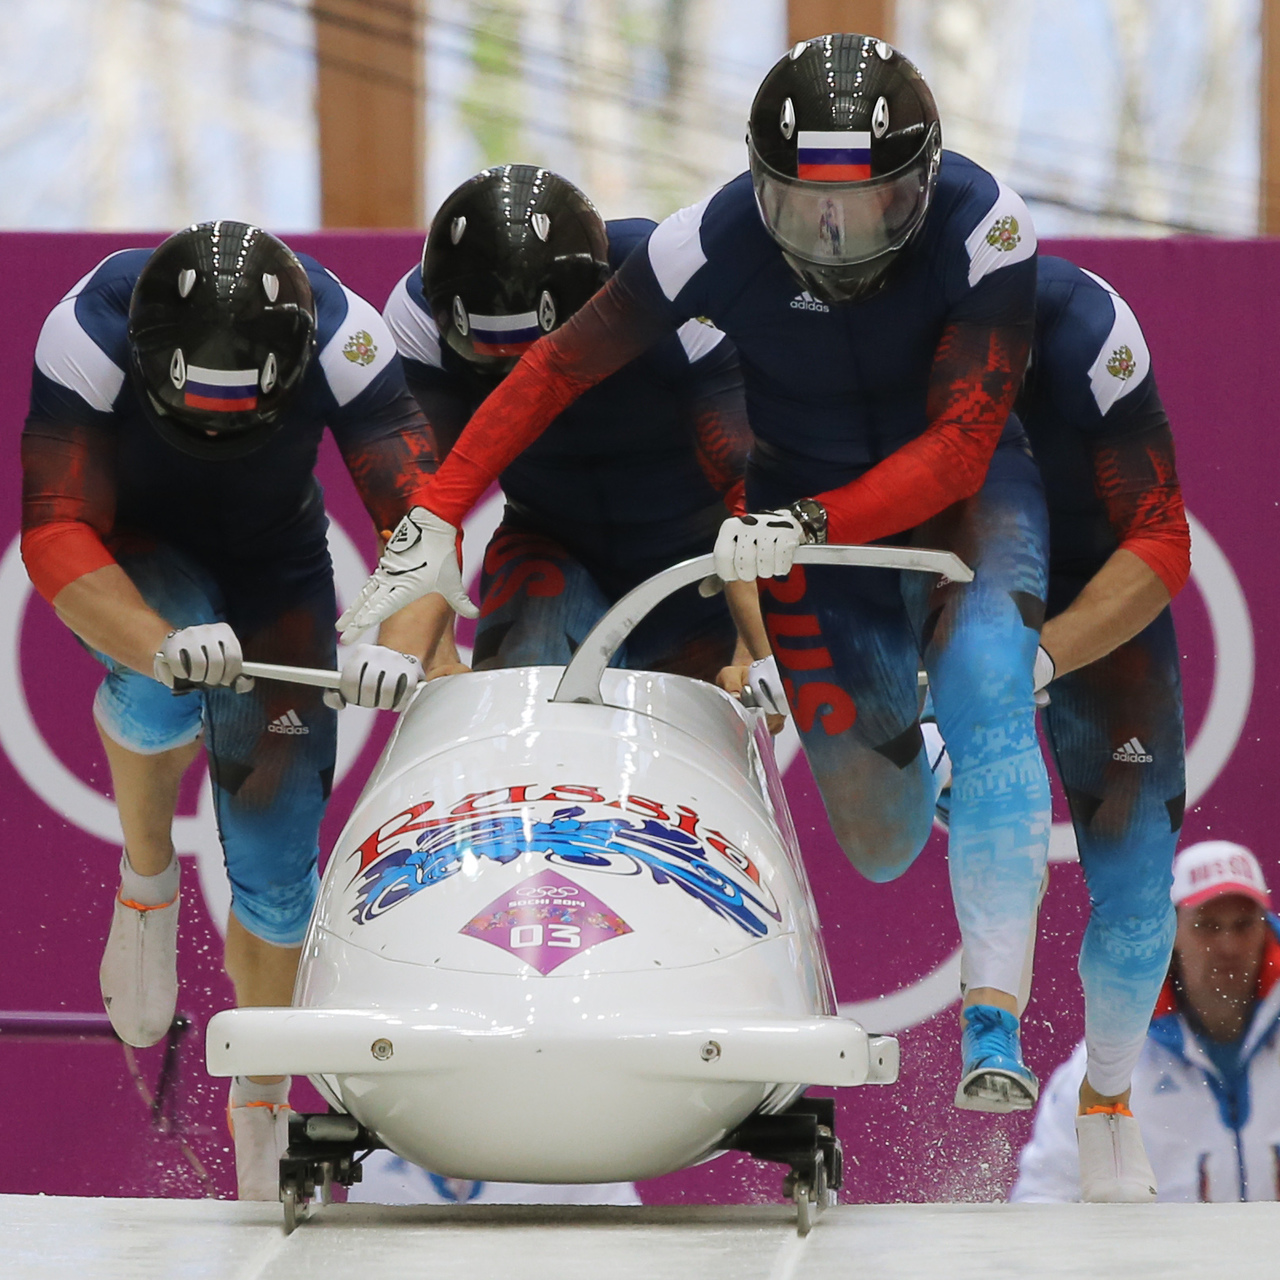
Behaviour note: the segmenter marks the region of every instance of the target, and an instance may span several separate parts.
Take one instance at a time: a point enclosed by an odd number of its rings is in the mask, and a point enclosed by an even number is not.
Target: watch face
[[[806,534],[814,544],[826,543],[827,512],[815,499],[806,498],[799,500],[792,505],[792,512],[804,527]]]

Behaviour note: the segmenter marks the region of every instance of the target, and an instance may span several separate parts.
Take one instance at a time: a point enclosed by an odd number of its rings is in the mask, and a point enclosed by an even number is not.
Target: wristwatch
[[[804,530],[807,544],[823,545],[827,543],[827,511],[820,503],[811,498],[803,498],[791,504],[788,509]]]

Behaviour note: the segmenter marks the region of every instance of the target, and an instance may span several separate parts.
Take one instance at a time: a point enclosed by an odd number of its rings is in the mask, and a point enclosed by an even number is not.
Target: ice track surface
[[[432,1276],[511,1280],[800,1280],[865,1275],[880,1280],[947,1280],[1122,1276],[1127,1280],[1274,1280],[1280,1205],[1041,1206],[969,1205],[842,1206],[828,1211],[804,1241],[796,1236],[791,1214],[784,1207],[396,1207],[341,1205],[322,1209],[286,1239],[276,1205],[224,1202],[0,1196],[0,1275],[12,1280],[300,1280]]]

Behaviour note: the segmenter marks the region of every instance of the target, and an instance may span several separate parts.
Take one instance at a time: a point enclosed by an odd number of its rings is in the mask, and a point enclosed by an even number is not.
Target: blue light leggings
[[[1016,993],[1048,852],[1050,791],[1037,739],[1031,674],[1046,597],[1047,521],[1039,473],[1025,448],[1017,441],[998,447],[982,490],[919,527],[911,537],[916,544],[955,551],[976,573],[973,583],[962,585],[924,574],[862,569],[796,568],[786,580],[762,583],[761,605],[804,747],[835,834],[850,860],[869,879],[886,882],[902,874],[920,852],[930,832],[935,791],[921,745],[917,667],[923,661],[953,765],[949,853],[952,889],[971,984]],[[755,470],[748,478],[750,508],[769,509],[800,496]]]
[[[1170,900],[1171,864],[1182,822],[1185,799],[1184,732],[1178,649],[1171,614],[1168,608],[1139,635],[1104,658],[1053,681],[1045,723],[1068,799],[1092,908],[1078,964],[1086,1003],[1087,1077],[1093,1089],[1110,1097],[1127,1090],[1170,959],[1176,917]],[[1051,585],[1051,613],[1066,607],[1087,580],[1055,577]]]
[[[317,892],[318,834],[334,775],[337,714],[323,704],[319,689],[271,681],[258,681],[251,693],[237,694],[226,688],[198,690],[177,697],[160,683],[96,653],[108,670],[93,703],[95,718],[108,735],[125,748],[145,755],[170,750],[205,735],[217,822],[232,891],[232,911],[249,933],[279,946],[296,946],[304,937]],[[230,599],[206,569],[171,548],[159,547],[147,553],[121,556],[121,565],[150,605],[176,627],[227,620],[236,628],[246,659],[327,668],[335,666],[334,591],[328,572],[319,576],[303,599],[255,608],[250,617],[268,617],[267,622],[242,622],[236,610],[246,602]]]

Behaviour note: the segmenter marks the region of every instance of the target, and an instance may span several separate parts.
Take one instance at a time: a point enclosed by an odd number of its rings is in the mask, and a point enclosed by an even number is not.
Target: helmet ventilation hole
[[[262,284],[269,302],[275,303],[279,295],[279,279],[275,274],[267,273],[262,274]]]
[[[557,316],[556,306],[553,298],[549,291],[544,290],[541,295],[538,310],[538,321],[541,328],[544,332],[549,332],[555,327]]]
[[[876,42],[875,48],[878,55],[882,60],[887,61],[892,57],[893,49],[886,41],[882,40]]]
[[[273,352],[267,355],[259,380],[259,384],[263,394],[269,394],[276,385],[278,373],[277,359]]]
[[[171,359],[169,372],[171,381],[175,387],[180,390],[184,387],[186,380],[186,369],[184,355],[181,348],[176,348]]]
[[[889,127],[889,109],[887,99],[881,95],[874,109],[872,117],[872,130],[875,137],[880,138],[885,135]]]
[[[467,336],[469,332],[469,318],[465,307],[460,296],[455,295],[452,306],[452,315],[454,324],[460,335]]]
[[[464,234],[467,224],[467,220],[465,216],[458,216],[453,219],[450,230],[450,239],[452,244],[457,245]]]
[[[531,222],[534,232],[541,241],[546,242],[550,234],[551,224],[550,218],[546,213],[538,212],[531,215]]]
[[[788,97],[783,104],[780,117],[780,127],[784,139],[790,140],[795,132],[795,114],[792,100]]]
[[[808,45],[808,41],[802,41],[795,44],[789,52],[789,58],[793,61],[797,60],[804,52]]]
[[[185,298],[189,295],[196,281],[196,271],[190,267],[180,270],[178,277],[178,289],[180,297]]]

